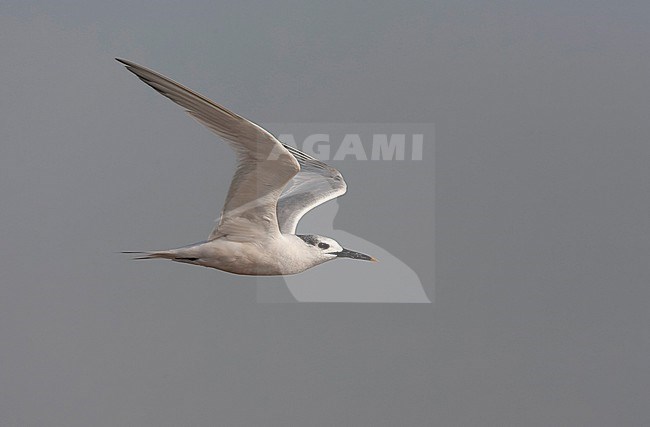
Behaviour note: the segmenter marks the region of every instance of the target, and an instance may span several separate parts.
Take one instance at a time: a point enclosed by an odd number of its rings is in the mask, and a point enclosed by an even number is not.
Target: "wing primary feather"
[[[276,138],[263,128],[192,90],[156,72],[127,60],[115,58],[141,80],[158,92],[182,107],[194,118],[227,141],[236,150],[238,163],[218,224],[210,234],[210,240],[226,234],[234,239],[254,239],[273,238],[280,233],[276,209],[278,199],[284,187],[300,169],[299,162]],[[247,232],[242,235],[243,223],[248,225]]]

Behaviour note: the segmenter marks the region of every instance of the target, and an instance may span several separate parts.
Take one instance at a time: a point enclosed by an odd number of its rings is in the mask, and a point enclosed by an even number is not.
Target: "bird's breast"
[[[298,273],[311,266],[300,261],[293,247],[272,240],[264,242],[235,242],[224,239],[217,239],[201,245],[199,249],[200,254],[197,264],[241,275],[288,275]]]

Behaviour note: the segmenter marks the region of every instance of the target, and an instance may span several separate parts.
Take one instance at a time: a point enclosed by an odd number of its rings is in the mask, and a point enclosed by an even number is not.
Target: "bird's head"
[[[320,263],[338,258],[349,258],[377,262],[377,259],[371,256],[358,252],[343,248],[338,242],[331,238],[317,235],[295,235],[298,237],[305,243],[306,249],[314,258],[319,260]]]

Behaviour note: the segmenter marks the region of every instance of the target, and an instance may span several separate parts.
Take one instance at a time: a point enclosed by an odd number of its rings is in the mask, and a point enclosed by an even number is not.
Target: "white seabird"
[[[206,241],[174,249],[144,252],[124,252],[140,254],[136,259],[164,258],[179,262],[204,266],[242,275],[285,275],[296,274],[327,261],[343,257],[363,260],[376,261],[374,257],[346,249],[333,239],[317,235],[295,235],[297,224],[305,213],[321,204],[344,194],[348,187],[339,171],[295,148],[283,144],[265,129],[217,104],[205,97],[162,75],[132,62],[115,58],[145,83],[186,110],[191,116],[228,142],[236,151],[238,164],[219,220]]]

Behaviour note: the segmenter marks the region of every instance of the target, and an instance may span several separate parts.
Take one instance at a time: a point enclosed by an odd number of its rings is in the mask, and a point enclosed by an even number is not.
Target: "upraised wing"
[[[347,190],[347,186],[339,171],[291,146],[285,145],[283,146],[294,156],[300,165],[301,170],[291,180],[282,193],[277,204],[277,213],[280,230],[285,234],[295,234],[297,225],[301,218],[310,210],[326,202],[344,194]]]
[[[298,161],[279,141],[263,128],[217,104],[207,98],[160,74],[127,60],[117,59],[144,82],[163,95],[186,109],[191,116],[227,141],[235,149],[238,159],[237,168],[230,186],[218,225],[210,233],[209,239],[223,237],[239,241],[258,240],[265,237],[271,237],[280,234],[276,212],[277,201],[285,186],[300,169]]]

